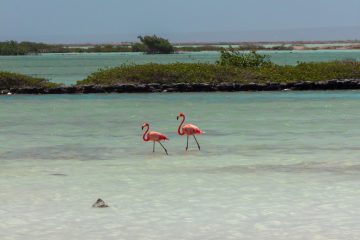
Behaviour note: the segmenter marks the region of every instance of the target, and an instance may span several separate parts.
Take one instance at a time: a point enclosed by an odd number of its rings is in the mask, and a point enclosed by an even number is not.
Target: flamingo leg
[[[155,141],[153,141],[153,152],[155,152]]]
[[[187,139],[186,152],[188,149],[188,145],[189,139],[189,135],[187,135]]]
[[[194,134],[193,136],[197,144],[199,150],[200,150],[200,146]]]
[[[167,149],[162,145],[160,141],[158,143],[162,146],[165,151],[166,154],[168,155]]]

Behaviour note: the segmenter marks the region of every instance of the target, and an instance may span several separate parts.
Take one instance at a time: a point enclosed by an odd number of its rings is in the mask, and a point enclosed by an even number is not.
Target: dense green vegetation
[[[0,42],[0,55],[18,55],[35,54],[51,52],[61,52],[63,48],[62,46],[56,45],[50,45],[42,43],[26,42],[21,42],[19,43],[15,41],[8,41],[4,42]]]
[[[355,78],[360,79],[360,62],[343,61],[345,62],[301,63],[295,66],[282,66],[273,64],[269,64],[258,67],[238,67],[229,65],[194,63],[155,64],[154,63],[141,65],[125,65],[118,67],[109,69],[101,70],[90,75],[84,80],[76,82],[79,85],[88,85],[92,84],[107,85],[130,83],[209,83],[232,82],[246,83],[253,82],[259,83],[272,82],[318,81],[325,80]]]
[[[210,64],[203,64],[201,63],[197,64],[185,63],[161,64],[149,63],[151,64],[137,65],[123,65],[119,67],[103,70],[93,73],[84,80],[77,83],[81,85],[92,84],[102,84],[109,85],[123,83],[161,83],[184,82],[209,82],[231,81],[236,75],[235,69],[231,67],[221,66]]]
[[[252,82],[258,83],[271,82],[319,81],[323,80],[356,78],[360,79],[360,62],[352,61],[342,61],[311,63],[300,63],[295,66],[282,66],[271,63],[266,55],[261,55],[255,52],[246,53],[237,51],[231,48],[228,50],[222,50],[220,58],[216,64],[196,63],[187,63],[157,64],[153,63],[141,65],[124,65],[117,67],[98,71],[90,75],[84,80],[76,82],[79,85],[88,85],[92,84],[109,85],[127,83],[210,83],[233,82],[247,83]]]
[[[143,46],[143,48],[147,54],[170,54],[175,52],[175,50],[174,48],[168,40],[157,36],[156,35],[150,36],[146,35],[148,36],[138,36],[138,37],[141,42]]]
[[[48,88],[60,86],[60,84],[54,83],[52,83],[45,79],[32,77],[21,74],[15,73],[10,72],[0,71],[0,89],[18,88],[31,87],[41,87]]]
[[[124,65],[114,68],[101,70],[90,75],[84,80],[77,82],[77,85],[112,85],[130,83],[220,83],[227,82],[248,83],[285,82],[316,81],[336,79],[360,79],[360,63],[352,61],[336,61],[334,62],[310,63],[300,63],[295,66],[283,66],[272,64],[254,67],[237,67],[232,65],[228,65],[197,63],[149,64],[139,65]],[[32,77],[20,74],[8,72],[0,72],[0,89],[32,87],[43,87],[47,88],[60,86],[58,84],[52,83],[45,79]]]
[[[71,49],[74,49],[74,52],[85,52],[89,53],[94,52],[130,52],[131,50],[132,49],[128,46],[116,45],[112,45],[108,44],[106,45],[97,45],[92,47],[86,48],[67,48],[66,51],[71,51]]]
[[[5,41],[7,42],[0,42],[0,55],[26,55],[30,54],[53,53],[76,53],[89,52],[87,53],[96,52],[131,52],[132,50],[130,46],[114,45],[107,44],[105,45],[97,45],[90,47],[86,48],[76,47],[68,47],[64,45],[54,45],[41,43],[27,42]]]
[[[249,53],[236,50],[234,48],[230,47],[228,48],[230,49],[222,49],[221,52],[220,58],[216,63],[223,66],[227,65],[228,66],[232,66],[241,68],[260,67],[267,66],[271,64],[269,57],[270,56],[258,54],[254,51],[253,51]]]
[[[146,52],[146,46],[142,43],[136,43],[131,46],[132,52]]]

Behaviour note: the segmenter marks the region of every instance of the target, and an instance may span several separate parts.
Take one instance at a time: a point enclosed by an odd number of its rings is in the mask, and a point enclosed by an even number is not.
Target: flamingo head
[[[142,129],[142,131],[145,127],[149,127],[149,123],[145,122],[144,124],[143,122]]]
[[[177,120],[181,117],[185,117],[184,113],[180,112],[178,116],[177,115]]]

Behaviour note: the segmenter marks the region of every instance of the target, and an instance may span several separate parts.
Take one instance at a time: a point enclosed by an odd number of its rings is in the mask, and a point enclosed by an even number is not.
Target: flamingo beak
[[[179,118],[179,116],[177,116],[177,121]]]
[[[141,127],[143,131],[144,127],[144,126]]]

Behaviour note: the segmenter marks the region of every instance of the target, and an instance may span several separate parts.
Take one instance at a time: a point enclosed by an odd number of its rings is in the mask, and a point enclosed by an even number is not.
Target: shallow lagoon
[[[360,239],[358,224],[360,220],[360,173],[359,155],[360,151],[360,95],[358,91],[333,91],[328,92],[220,93],[87,95],[37,96],[0,96],[0,187],[0,239],[238,239]],[[189,122],[199,125],[207,134],[198,138],[202,148],[201,152],[197,151],[194,142],[189,152],[184,151],[186,139],[176,135],[177,125],[176,116],[181,110],[187,113]],[[146,120],[150,122],[153,129],[169,134],[170,141],[165,143],[171,155],[166,157],[159,146],[156,153],[152,153],[152,144],[142,142],[141,124]],[[90,206],[99,197],[103,198],[111,207],[106,209],[94,209]]]

